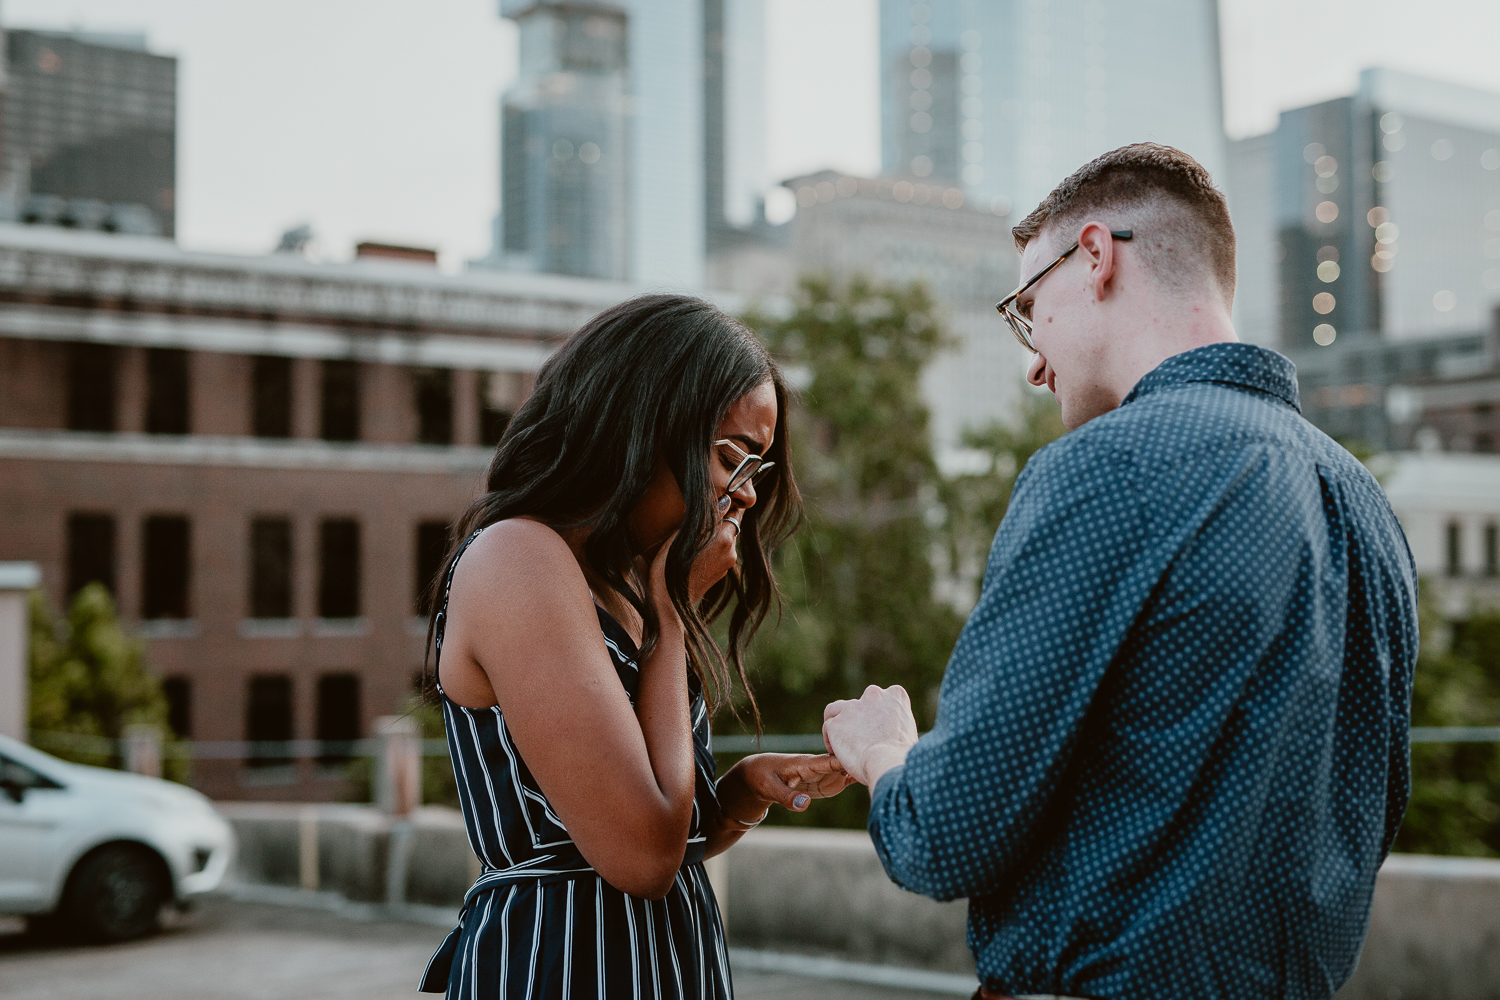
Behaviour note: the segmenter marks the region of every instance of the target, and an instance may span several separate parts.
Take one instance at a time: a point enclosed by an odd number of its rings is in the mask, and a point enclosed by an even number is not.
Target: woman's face
[[[716,446],[710,456],[709,469],[715,497],[721,498],[713,514],[718,520],[712,539],[700,560],[706,557],[724,566],[714,578],[715,582],[735,564],[738,527],[746,510],[756,504],[755,484],[747,482],[725,500],[724,494],[731,475],[741,458],[732,447]],[[630,516],[630,527],[639,551],[649,556],[680,527],[686,512],[680,488],[666,462],[659,457],[652,479],[644,496]],[[772,445],[778,414],[774,387],[768,380],[732,403],[716,429],[714,440],[729,439],[743,452],[764,456]]]

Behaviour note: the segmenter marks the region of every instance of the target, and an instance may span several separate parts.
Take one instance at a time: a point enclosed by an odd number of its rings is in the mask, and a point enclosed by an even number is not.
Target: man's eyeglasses
[[[731,439],[720,439],[712,442],[714,447],[728,447],[739,461],[731,473],[725,491],[726,495],[735,493],[748,483],[760,481],[766,473],[775,468],[775,462],[767,461],[761,456],[748,453]]]
[[[1078,249],[1080,243],[1076,242],[998,303],[996,308],[1004,318],[1018,341],[1033,354],[1037,353],[1032,338],[1032,324],[1030,318],[1013,308],[1018,298]],[[1111,230],[1111,236],[1117,239],[1130,240],[1133,235],[1133,230]]]

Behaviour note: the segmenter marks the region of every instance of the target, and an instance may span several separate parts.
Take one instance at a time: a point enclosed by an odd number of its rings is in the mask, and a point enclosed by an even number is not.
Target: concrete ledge
[[[888,880],[867,834],[859,831],[784,829],[762,827],[745,836],[726,856],[728,860],[728,926],[731,943],[748,948],[814,953],[832,953],[851,960],[974,976],[974,962],[965,942],[966,902],[939,903],[901,889]]]
[[[1401,855],[1392,855],[1383,867],[1377,882],[1369,932],[1354,976],[1337,995],[1337,1000],[1414,1000],[1429,997],[1447,1000],[1495,1000],[1500,997],[1500,860]]]
[[[217,804],[234,829],[241,846],[234,875],[239,884],[293,888],[316,893],[332,893],[350,902],[398,906],[410,904],[457,908],[480,867],[469,846],[460,813],[441,807],[425,807],[398,821],[368,806],[331,804],[227,803]]]
[[[974,965],[965,943],[966,903],[940,904],[900,889],[888,881],[866,834],[857,832],[761,828],[749,834],[713,868],[736,960],[794,972],[788,963],[811,963],[800,974],[958,993],[960,981],[973,983]],[[368,806],[220,803],[241,844],[233,892],[243,898],[330,909],[371,919],[375,914],[449,925],[478,869],[457,811],[427,807],[398,822]],[[1369,934],[1355,974],[1337,1000],[1500,1000],[1500,860],[1395,855],[1388,860],[1378,879]]]

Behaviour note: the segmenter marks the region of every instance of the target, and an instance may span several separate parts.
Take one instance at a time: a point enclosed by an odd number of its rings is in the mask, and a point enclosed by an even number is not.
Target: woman
[[[786,444],[786,384],[770,356],[746,328],[704,301],[660,294],[627,301],[592,320],[548,361],[501,442],[488,472],[487,491],[465,513],[433,603],[437,679],[468,837],[485,870],[468,895],[460,923],[430,963],[421,988],[462,998],[589,997],[727,998],[732,995],[722,925],[701,861],[727,849],[778,804],[799,811],[851,781],[831,756],[760,754],[743,759],[715,782],[708,715],[745,677],[742,653],[776,592],[767,552],[789,533],[801,511]],[[708,622],[732,605],[727,663],[708,632]]]

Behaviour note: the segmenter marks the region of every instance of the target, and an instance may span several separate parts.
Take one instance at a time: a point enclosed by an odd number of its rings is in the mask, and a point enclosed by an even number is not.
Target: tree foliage
[[[30,605],[30,703],[29,728],[44,744],[44,749],[68,760],[100,766],[119,766],[119,755],[92,752],[58,739],[58,735],[119,740],[129,724],[154,724],[167,733],[168,707],[159,680],[144,667],[144,644],[128,635],[119,623],[113,598],[105,587],[95,582],[78,591],[61,625],[40,592],[33,592]]]
[[[1412,746],[1412,798],[1396,842],[1397,851],[1468,856],[1500,856],[1500,743],[1422,743]],[[1412,726],[1500,726],[1500,614],[1484,612],[1456,625],[1446,625],[1424,595],[1420,609],[1423,646],[1415,671],[1412,711]]]
[[[1036,447],[1046,419],[1033,413],[1018,432],[992,427],[969,442],[995,456],[987,472],[945,482],[935,463],[920,382],[924,366],[950,342],[925,287],[882,285],[859,279],[842,286],[814,278],[804,281],[792,315],[746,317],[784,364],[804,371],[809,379],[790,418],[792,451],[807,513],[805,524],[777,556],[777,575],[783,590],[783,614],[766,623],[750,652],[755,686],[766,732],[811,733],[819,731],[826,702],[858,696],[868,684],[906,686],[923,729],[931,725],[943,671],[964,619],[951,597],[953,567],[978,543],[987,551],[1017,468]],[[862,826],[869,800],[857,789],[798,816],[778,814],[792,823]]]

